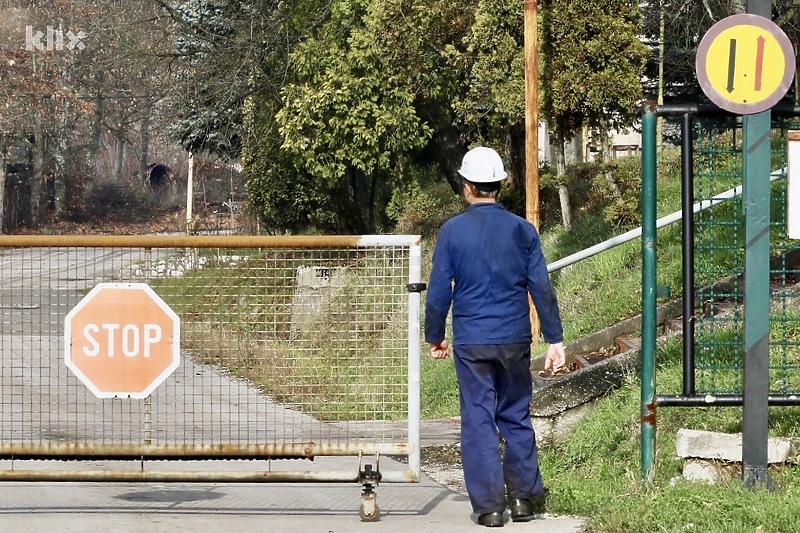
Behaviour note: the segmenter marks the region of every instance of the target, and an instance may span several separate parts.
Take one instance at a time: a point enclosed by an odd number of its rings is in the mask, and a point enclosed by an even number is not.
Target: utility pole
[[[525,74],[525,165],[526,219],[539,229],[539,222],[539,102],[538,87],[539,83],[538,68],[538,0],[524,0],[524,26]],[[531,331],[534,340],[538,339],[540,332],[540,326],[536,310],[531,301],[530,310]]]
[[[525,151],[526,219],[539,229],[539,160],[538,156],[539,144],[539,103],[538,86],[539,82],[538,69],[538,0],[524,0],[524,37],[525,59]]]
[[[188,168],[187,187],[186,210],[186,231],[187,235],[194,235],[193,203],[194,195],[193,187],[194,185],[194,153],[189,152]]]
[[[768,430],[770,377],[769,373],[770,297],[769,283],[770,279],[770,212],[771,192],[769,183],[771,111],[768,109],[743,116],[743,206],[745,218],[745,288],[743,402],[742,444],[743,482],[749,488],[761,486],[774,490],[774,483],[768,474]],[[747,14],[762,17],[771,22],[771,0],[746,0]]]
[[[657,105],[664,105],[664,71],[665,49],[665,27],[664,0],[659,0],[659,46],[658,83]],[[663,117],[658,116],[657,118],[656,141],[657,149],[660,153],[663,143]]]

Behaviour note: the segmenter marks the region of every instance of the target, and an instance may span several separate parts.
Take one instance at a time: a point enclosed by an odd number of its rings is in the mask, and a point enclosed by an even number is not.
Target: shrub
[[[638,222],[640,206],[641,159],[637,157],[626,157],[606,163],[599,162],[581,163],[568,166],[564,175],[559,176],[550,168],[544,167],[540,175],[542,212],[547,215],[545,222],[547,227],[557,224],[555,215],[562,216],[558,194],[558,187],[563,184],[568,187],[573,214],[591,212],[602,212],[604,219],[609,225],[619,227],[628,227]]]
[[[82,212],[84,219],[99,220],[110,218],[120,222],[139,222],[149,219],[157,208],[156,202],[151,196],[129,185],[105,181],[96,183],[92,186],[87,196],[87,200]]]
[[[603,191],[607,194],[607,204],[604,210],[604,216],[610,224],[620,227],[628,227],[637,223],[640,218],[641,164],[641,158],[628,157],[616,160],[604,165],[604,170],[595,178],[600,180],[595,189]]]
[[[403,186],[396,188],[386,209],[387,217],[395,223],[394,232],[404,234],[419,234],[425,237],[434,237],[443,223],[448,219],[463,210],[463,200],[453,192],[449,185],[443,181],[423,183],[418,179],[414,179]]]

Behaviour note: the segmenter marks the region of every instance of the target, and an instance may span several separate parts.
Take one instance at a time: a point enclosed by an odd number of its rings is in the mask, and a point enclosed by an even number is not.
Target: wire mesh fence
[[[409,284],[419,282],[419,245],[413,236],[324,239],[203,237],[54,238],[30,239],[0,237],[0,457],[30,457],[283,458],[369,454],[416,455],[409,468],[418,465],[419,413],[419,293],[409,292]],[[93,287],[108,282],[117,284],[146,283],[180,318],[180,365],[146,398],[98,398],[64,362],[72,340],[65,338],[65,319]],[[140,341],[111,312],[106,325],[96,327],[95,339],[130,334],[122,343]]]
[[[714,207],[698,212],[695,216],[695,287],[700,309],[695,325],[695,369],[697,394],[739,394],[743,393],[744,329],[745,217],[741,194],[743,169],[741,121],[735,117],[723,118],[700,117],[695,121],[694,136],[695,161],[694,200],[702,205],[716,203]],[[786,141],[788,131],[800,129],[800,122],[778,117],[773,123],[771,138],[771,165],[774,170],[771,176],[770,237],[770,393],[786,395],[800,393],[800,284],[800,244],[787,237],[787,164]],[[719,202],[714,197],[733,190],[727,201]]]

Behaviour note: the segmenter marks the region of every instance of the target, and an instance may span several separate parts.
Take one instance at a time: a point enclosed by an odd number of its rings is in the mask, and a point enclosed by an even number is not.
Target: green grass
[[[596,408],[563,442],[541,450],[540,457],[544,480],[550,491],[548,507],[552,513],[578,515],[588,517],[587,530],[593,533],[635,533],[700,531],[706,533],[773,532],[796,532],[800,517],[800,472],[795,464],[770,468],[770,474],[778,488],[773,492],[745,489],[739,480],[716,485],[686,481],[679,478],[684,463],[675,456],[675,436],[681,427],[726,432],[741,432],[741,408],[660,408],[657,414],[656,456],[653,482],[649,487],[641,483],[639,414],[640,410],[639,381],[633,377],[628,384],[598,403]],[[659,386],[665,390],[679,390],[682,376],[678,362],[681,349],[679,341],[671,341],[660,349],[657,356],[660,364],[657,370]],[[800,440],[800,408],[781,407],[770,409],[770,434]]]
[[[641,240],[638,238],[553,273],[551,277],[557,291],[567,343],[602,329],[641,312]],[[545,256],[550,263],[632,229],[634,226],[618,227],[610,226],[599,213],[583,211],[578,203],[573,228],[568,233],[560,226],[542,232],[542,242]],[[681,255],[680,251],[681,225],[677,223],[658,230],[658,283],[670,286],[673,297],[679,297],[681,292]],[[659,174],[657,214],[661,217],[681,209],[679,154],[673,150],[659,156],[662,170]]]

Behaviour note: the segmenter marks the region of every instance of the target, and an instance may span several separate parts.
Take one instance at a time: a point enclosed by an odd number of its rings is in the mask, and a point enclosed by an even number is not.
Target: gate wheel
[[[377,504],[377,496],[374,489],[379,484],[381,477],[379,470],[379,459],[376,455],[376,469],[370,464],[364,464],[363,471],[361,468],[361,457],[359,461],[359,472],[358,481],[363,487],[361,498],[361,504],[359,508],[359,515],[362,521],[367,522],[372,522],[377,520],[380,514],[380,510]]]
[[[367,522],[373,522],[379,519],[380,513],[380,509],[377,503],[377,497],[375,492],[370,487],[366,487],[362,493],[361,504],[359,510],[359,515],[362,521]]]

